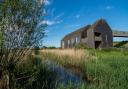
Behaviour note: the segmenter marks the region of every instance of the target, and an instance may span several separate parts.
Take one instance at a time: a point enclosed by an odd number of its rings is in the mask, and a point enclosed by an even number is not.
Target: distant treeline
[[[61,47],[49,46],[44,46],[39,49],[59,49]]]
[[[115,43],[114,47],[121,47],[127,44],[128,44],[128,41],[123,41],[119,42],[113,42]]]

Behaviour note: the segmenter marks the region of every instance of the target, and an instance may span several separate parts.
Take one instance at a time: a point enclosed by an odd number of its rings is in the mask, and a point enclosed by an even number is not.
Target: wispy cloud
[[[56,20],[61,19],[64,15],[64,13],[61,13],[59,14],[53,18]]]
[[[50,23],[52,22],[52,24],[47,23],[50,25],[53,25],[62,23],[64,20],[64,13],[55,14],[56,10],[54,7],[53,9],[49,10],[49,13],[48,11],[50,18],[49,19],[51,20],[47,20],[51,22]],[[50,13],[50,11],[51,11],[51,12]]]
[[[62,21],[63,20],[56,21],[52,20],[54,21],[50,20],[45,20],[41,22],[40,21],[39,25],[46,24],[49,26],[55,25],[61,23]]]
[[[50,5],[51,4],[50,0],[40,0],[40,3],[43,3],[45,5]]]
[[[51,19],[57,20],[61,18],[63,18],[64,14],[63,12],[61,13],[57,13],[56,8],[51,8],[47,10],[47,12]]]
[[[114,9],[114,6],[111,6],[109,5],[105,7],[106,10],[110,10]]]

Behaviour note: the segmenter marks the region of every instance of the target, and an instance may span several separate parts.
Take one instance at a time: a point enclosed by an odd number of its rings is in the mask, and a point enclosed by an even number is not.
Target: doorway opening
[[[99,48],[101,44],[101,41],[95,41],[95,49]]]

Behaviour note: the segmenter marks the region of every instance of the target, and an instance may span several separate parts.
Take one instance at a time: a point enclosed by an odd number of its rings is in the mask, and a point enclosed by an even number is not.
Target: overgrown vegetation
[[[36,55],[36,56],[32,58],[30,54],[30,57],[26,58],[28,59],[23,61],[23,62],[16,66],[13,72],[13,78],[17,80],[13,81],[13,83],[11,87],[14,89],[52,89],[54,88],[56,84],[55,83],[57,82],[53,81],[56,79],[56,73],[48,69],[48,65],[44,64],[43,65],[42,59],[38,56],[40,55]]]
[[[29,55],[34,47],[39,45],[42,40],[42,39],[44,36],[44,26],[45,28],[46,24],[40,24],[41,21],[43,21],[44,12],[43,11],[44,9],[43,0],[41,4],[40,0],[1,0],[0,3],[0,88],[3,89],[15,89],[15,84],[17,84],[17,78],[18,78],[19,81],[22,77],[29,76],[27,75],[21,75],[17,77],[14,73],[15,69],[23,59],[25,56]],[[29,74],[30,77],[33,74]],[[23,73],[25,72],[23,71],[22,71]],[[29,70],[28,72],[30,73]],[[24,82],[23,80],[22,82]]]
[[[81,43],[77,44],[73,47],[76,49],[85,49],[90,48],[86,45]]]
[[[68,51],[70,50],[65,50],[65,52],[64,53],[60,52],[63,50],[56,50],[56,51],[51,50],[43,51],[41,55],[43,55],[44,59],[47,58],[45,59],[53,60],[57,62],[64,67],[70,70],[70,71],[76,74],[80,74],[78,75],[82,77],[80,78],[83,80],[85,80],[85,84],[83,85],[78,86],[78,89],[126,89],[128,88],[127,83],[128,85],[128,51],[124,49],[112,49],[96,50],[90,49],[92,50],[80,50],[82,51],[77,53],[78,57],[80,55],[81,55],[80,59],[77,60],[77,58],[72,56],[72,59],[74,59],[74,61],[71,61],[71,51],[76,57],[75,51],[77,50]],[[73,89],[71,88],[75,85],[70,84],[66,86],[61,85],[59,89]],[[75,70],[76,68],[75,72],[74,72],[72,67],[74,67]],[[80,54],[83,54],[84,51],[85,55],[82,55]],[[78,68],[80,70],[78,71],[77,70]],[[46,55],[48,56],[44,56],[44,54]],[[77,73],[75,73],[76,71],[77,71]],[[66,55],[64,54],[67,53]],[[75,60],[75,64],[74,62]]]
[[[30,55],[27,57],[21,62],[18,65],[14,66],[14,68],[12,72],[11,71],[12,75],[12,80],[10,84],[12,89],[54,89],[56,86],[56,73],[53,71],[48,69],[48,66],[50,66],[44,63],[43,62],[39,54],[39,50],[37,46],[34,51],[34,55]],[[2,79],[1,78],[0,83],[0,89],[5,89],[1,84],[5,84],[7,83],[2,81],[6,81]]]

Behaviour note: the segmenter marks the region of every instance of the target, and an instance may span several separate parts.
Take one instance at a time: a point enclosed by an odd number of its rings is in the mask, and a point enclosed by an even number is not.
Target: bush
[[[79,49],[87,49],[89,47],[85,44],[79,43],[80,44],[76,44],[74,47],[74,48]]]

